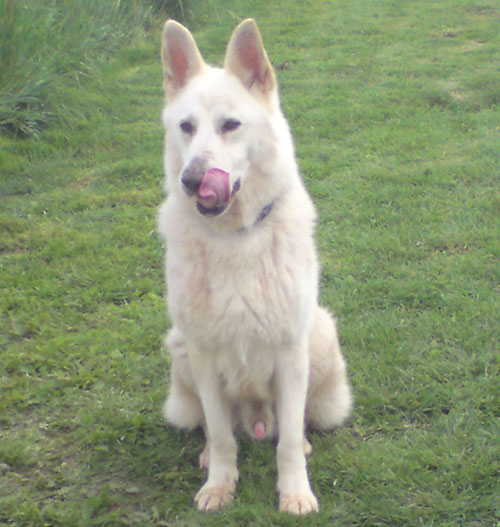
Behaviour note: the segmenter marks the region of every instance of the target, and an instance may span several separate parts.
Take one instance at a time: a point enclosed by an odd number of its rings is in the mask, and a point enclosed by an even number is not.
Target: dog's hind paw
[[[199,467],[202,469],[208,470],[209,466],[210,456],[210,447],[208,443],[208,441],[199,457]]]
[[[204,485],[197,494],[195,498],[195,502],[198,510],[204,512],[210,512],[218,510],[232,501],[233,495],[235,489],[235,485],[220,485],[210,486]]]
[[[282,512],[289,513],[295,515],[303,515],[318,511],[318,503],[316,498],[312,492],[305,494],[288,494],[280,495],[279,510]]]

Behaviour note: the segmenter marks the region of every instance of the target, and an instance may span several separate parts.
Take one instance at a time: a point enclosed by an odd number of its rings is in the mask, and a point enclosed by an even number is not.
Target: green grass
[[[162,10],[177,14],[182,12],[182,0],[84,0],[67,0],[63,2],[55,0],[0,0],[0,61],[2,65],[0,80],[0,131],[23,137],[36,136],[42,130],[54,124],[73,125],[87,118],[90,113],[99,111],[98,105],[87,99],[80,86],[89,78],[98,78],[100,68],[121,45],[149,25],[152,13]]]
[[[233,26],[244,16],[256,16],[272,63],[290,65],[278,72],[284,109],[294,132],[299,163],[320,215],[317,238],[322,266],[321,300],[336,313],[357,403],[349,425],[331,434],[310,434],[314,451],[308,462],[312,485],[321,503],[320,514],[301,521],[276,513],[274,446],[239,439],[240,479],[235,503],[217,515],[202,515],[194,510],[192,500],[205,475],[196,468],[202,434],[182,434],[164,425],[159,410],[167,388],[168,360],[160,344],[168,323],[164,310],[161,244],[155,230],[155,215],[162,196],[161,67],[159,63],[159,23],[128,45],[121,44],[95,81],[87,79],[78,90],[79,99],[100,108],[71,125],[53,123],[34,139],[0,135],[0,523],[9,526],[291,526],[498,526],[500,522],[500,376],[499,367],[500,287],[500,110],[500,6],[492,0],[397,2],[349,1],[232,3],[230,7],[214,1],[193,7],[191,26],[207,60],[220,63]]]

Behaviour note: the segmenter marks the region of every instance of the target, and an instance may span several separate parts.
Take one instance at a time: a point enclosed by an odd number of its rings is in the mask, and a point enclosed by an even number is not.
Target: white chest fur
[[[317,298],[317,265],[311,233],[312,220],[293,225],[279,225],[280,211],[278,206],[266,220],[248,232],[238,232],[217,236],[206,230],[202,231],[186,224],[176,226],[172,218],[177,214],[175,200],[166,201],[160,217],[160,224],[168,226],[163,232],[167,240],[167,274],[169,310],[174,323],[195,346],[208,352],[234,355],[242,365],[248,364],[258,352],[263,353],[290,346],[299,341],[309,325]]]

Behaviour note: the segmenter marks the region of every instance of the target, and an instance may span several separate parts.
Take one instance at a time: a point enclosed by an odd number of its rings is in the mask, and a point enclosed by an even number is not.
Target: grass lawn
[[[162,197],[162,131],[158,120],[163,101],[159,47],[160,23],[118,50],[96,79],[86,78],[78,87],[79,122],[49,126],[35,137],[18,138],[2,131],[0,141],[0,525],[25,527],[58,526],[354,526],[453,526],[496,527],[500,525],[500,63],[500,5],[495,0],[391,1],[220,2],[215,1],[188,4],[189,24],[207,61],[220,63],[233,26],[248,15],[257,18],[269,56],[276,66],[284,110],[293,128],[300,168],[319,211],[317,239],[322,266],[321,301],[335,311],[357,403],[348,425],[332,433],[310,433],[314,451],[309,460],[309,475],[321,506],[319,514],[300,520],[276,513],[274,445],[239,438],[240,481],[234,503],[220,514],[204,515],[194,511],[193,496],[205,479],[196,462],[204,441],[200,433],[182,434],[163,423],[159,410],[167,388],[168,358],[160,343],[169,323],[165,313],[161,242],[156,233],[155,216]],[[82,111],[82,100],[88,100],[91,112]]]

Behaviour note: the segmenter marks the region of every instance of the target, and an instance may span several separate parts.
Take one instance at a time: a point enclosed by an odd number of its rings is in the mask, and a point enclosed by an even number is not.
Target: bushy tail
[[[314,428],[323,429],[330,429],[343,423],[349,415],[352,407],[352,400],[351,389],[348,382],[346,366],[340,348],[334,320],[324,308],[318,307],[315,321],[310,334],[310,371],[308,395],[306,409],[306,423]]]

